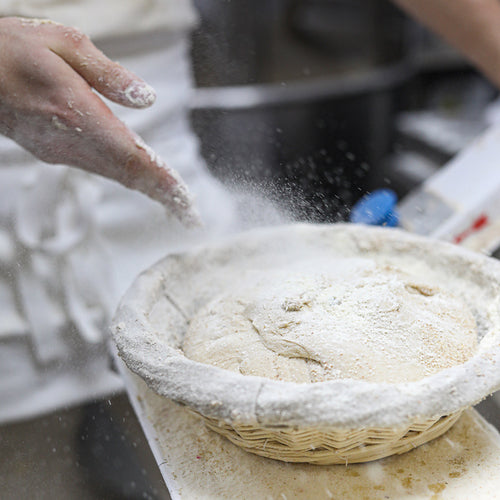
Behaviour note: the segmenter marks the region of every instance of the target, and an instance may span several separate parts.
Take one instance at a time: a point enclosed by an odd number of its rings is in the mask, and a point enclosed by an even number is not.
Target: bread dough
[[[183,343],[183,350],[188,358],[244,374],[300,383],[320,382],[337,379],[352,379],[392,383],[416,381],[441,370],[464,362],[474,354],[477,346],[477,329],[473,315],[463,300],[431,283],[406,273],[399,269],[364,258],[343,258],[332,261],[310,263],[299,268],[295,266],[255,274],[244,282],[213,299],[192,318]]]
[[[475,252],[467,251],[455,245],[411,234],[402,230],[347,224],[293,224],[256,229],[179,254],[169,255],[139,276],[123,300],[115,316],[112,331],[120,355],[130,369],[143,378],[154,391],[209,418],[240,426],[247,425],[264,429],[277,426],[351,429],[404,427],[425,420],[451,414],[473,405],[500,388],[500,262]],[[261,364],[258,351],[250,361],[251,338],[233,352],[226,348],[225,356],[236,360],[231,371],[189,359],[182,351],[187,330],[191,326],[190,338],[186,341],[186,352],[190,350],[194,332],[205,335],[210,327],[214,337],[211,357],[218,356],[224,330],[209,325],[215,315],[205,314],[207,321],[195,317],[210,302],[219,296],[244,299],[243,292],[260,285],[264,292],[279,279],[287,279],[294,275],[330,275],[333,284],[344,281],[347,289],[353,288],[353,280],[364,277],[368,282],[381,276],[372,268],[377,267],[385,274],[390,271],[387,265],[402,269],[399,273],[394,268],[389,283],[396,278],[407,281],[433,300],[440,297],[446,308],[443,317],[432,318],[442,325],[451,322],[455,332],[461,322],[473,324],[469,310],[475,319],[478,344],[471,357],[462,363],[412,382],[388,383],[349,378],[329,380],[318,383],[297,383],[240,374],[246,368]],[[246,333],[253,333],[249,318],[228,314],[228,321],[246,323]],[[415,315],[417,322],[429,317],[429,310],[425,307]],[[412,346],[403,346],[403,357],[413,362]],[[455,356],[463,347],[458,341],[458,350],[446,347],[447,359]],[[388,340],[382,347],[395,358],[396,348]],[[381,361],[389,380],[389,356],[383,355]],[[416,344],[407,331],[397,334],[406,342]],[[375,353],[369,353],[367,361],[373,365],[377,361]],[[352,259],[362,259],[355,265],[369,269],[355,271]],[[354,341],[343,346],[345,350],[358,346]],[[426,289],[440,291],[432,297]],[[440,340],[440,331],[429,347]],[[355,328],[346,330],[350,336]]]

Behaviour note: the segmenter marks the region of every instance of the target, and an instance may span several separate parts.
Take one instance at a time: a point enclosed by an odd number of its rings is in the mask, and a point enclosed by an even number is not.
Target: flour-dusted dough
[[[345,224],[295,224],[254,230],[180,254],[169,255],[140,275],[122,300],[113,322],[113,336],[120,355],[130,369],[142,377],[156,393],[189,407],[204,416],[231,424],[267,428],[271,427],[363,429],[368,428],[399,428],[460,411],[475,404],[491,393],[500,390],[500,262],[458,246],[410,234],[402,230]],[[381,383],[349,378],[331,380],[319,383],[296,383],[244,375],[236,371],[226,370],[190,359],[182,351],[186,332],[195,317],[209,302],[219,295],[234,297],[258,283],[257,274],[267,286],[277,282],[272,276],[281,269],[285,278],[295,274],[339,274],[350,259],[370,260],[387,272],[386,265],[395,266],[408,274],[407,280],[425,293],[438,286],[444,300],[450,293],[463,302],[463,315],[470,309],[476,322],[478,344],[471,357],[464,362],[413,382]],[[346,268],[345,275],[360,276]],[[214,335],[221,336],[219,329],[213,329]],[[199,333],[208,326],[201,323]],[[304,262],[312,262],[308,269]]]
[[[256,375],[273,379],[303,383],[340,379],[354,379],[392,383],[416,381],[449,367],[463,363],[473,355],[477,346],[477,330],[474,318],[468,307],[462,300],[432,284],[411,276],[398,269],[363,258],[345,258],[327,262],[316,262],[302,268],[284,268],[259,274],[212,300],[192,318],[183,343],[184,354],[191,359],[247,375]]]

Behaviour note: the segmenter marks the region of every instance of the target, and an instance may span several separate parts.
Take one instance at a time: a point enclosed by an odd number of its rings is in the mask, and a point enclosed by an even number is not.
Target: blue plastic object
[[[395,192],[389,189],[378,189],[366,195],[355,204],[350,213],[350,221],[354,223],[392,227],[398,226],[399,220],[399,216],[396,209],[397,199]]]

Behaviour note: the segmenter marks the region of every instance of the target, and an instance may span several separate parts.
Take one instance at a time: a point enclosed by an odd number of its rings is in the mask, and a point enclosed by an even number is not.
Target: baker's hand
[[[115,116],[92,89],[113,101],[128,107],[141,108],[150,106],[155,101],[155,92],[145,82],[118,64],[109,60],[80,31],[46,20],[3,18],[0,22],[0,133],[9,137],[43,161],[70,165],[111,178],[130,188],[138,190],[163,204],[186,225],[197,225],[199,219],[188,190],[177,172],[168,168],[142,140]]]

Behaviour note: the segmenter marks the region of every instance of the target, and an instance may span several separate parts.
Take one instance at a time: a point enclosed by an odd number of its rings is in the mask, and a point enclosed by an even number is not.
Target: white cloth
[[[0,0],[0,16],[13,16],[45,18],[70,26],[76,26],[94,39],[103,38],[168,29],[172,31],[184,31],[193,26],[197,19],[196,13],[189,0]]]
[[[166,216],[164,208],[140,194],[126,189],[114,182],[63,166],[42,164],[5,137],[0,138],[0,319],[0,422],[25,418],[63,406],[107,395],[121,388],[121,379],[109,369],[106,342],[107,325],[119,297],[138,273],[171,250],[181,248],[192,235]],[[171,165],[179,171],[196,195],[199,208],[211,234],[224,233],[233,222],[234,201],[208,173],[198,153],[198,144],[189,127],[186,111],[191,86],[187,38],[181,34],[165,33],[165,48],[127,58],[122,55],[121,62],[154,86],[158,95],[156,104],[149,110],[133,110],[111,105],[114,111],[136,131]],[[113,57],[113,43],[107,45],[108,54]]]

